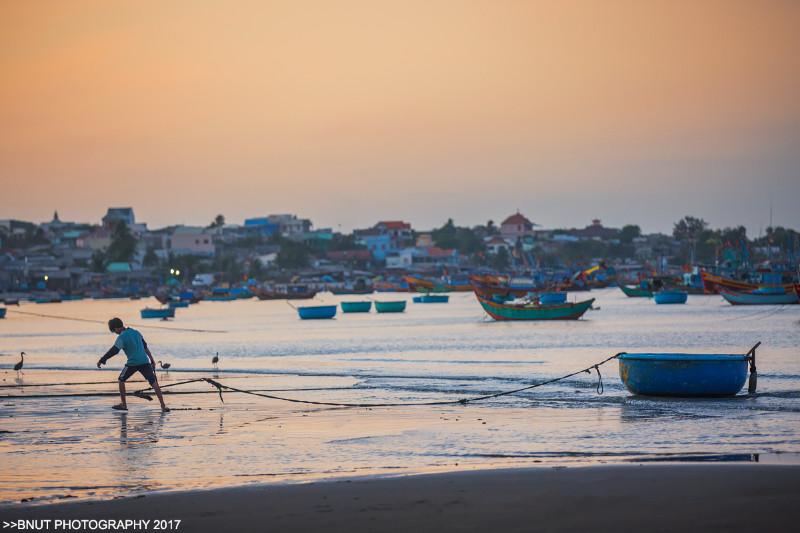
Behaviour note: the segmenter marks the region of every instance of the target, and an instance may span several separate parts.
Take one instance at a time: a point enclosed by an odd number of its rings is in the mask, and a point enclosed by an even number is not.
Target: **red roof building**
[[[516,238],[531,234],[533,233],[534,224],[526,217],[518,211],[516,213],[506,218],[502,223],[500,229],[502,236],[508,238],[516,240]]]

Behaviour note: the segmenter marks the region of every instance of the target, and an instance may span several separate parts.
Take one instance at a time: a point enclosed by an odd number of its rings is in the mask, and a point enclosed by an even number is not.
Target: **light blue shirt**
[[[127,359],[126,366],[136,366],[146,364],[150,364],[149,358],[145,350],[144,340],[142,336],[138,331],[131,328],[127,328],[119,334],[115,344],[116,347],[125,352]]]

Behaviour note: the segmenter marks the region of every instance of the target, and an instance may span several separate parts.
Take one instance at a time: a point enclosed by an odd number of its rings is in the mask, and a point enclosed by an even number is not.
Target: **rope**
[[[266,393],[275,391],[268,389],[257,389],[249,390],[228,386],[210,378],[198,378],[167,384],[160,387],[162,390],[178,386],[201,382],[205,382],[216,388],[216,391],[165,391],[164,394],[206,394],[218,392],[221,403],[225,403],[222,394],[223,390],[287,402],[321,406],[365,408],[460,405],[477,402],[514,394],[558,382],[583,373],[591,373],[594,369],[599,379],[595,389],[599,394],[603,394],[604,388],[599,367],[625,353],[620,352],[588,367],[562,376],[515,389],[492,394],[454,400],[431,401],[425,402],[348,403],[342,402],[325,402],[283,397]],[[0,399],[21,399],[116,396],[118,392],[89,392],[85,393],[42,394],[34,395],[1,395]],[[153,387],[148,387],[134,391],[128,394],[150,401]],[[317,389],[295,389],[296,390],[332,390],[328,388]],[[111,382],[96,382],[106,384]],[[56,384],[41,384],[44,386]]]
[[[388,403],[358,403],[328,402],[294,399],[240,389],[222,384],[210,378],[201,378],[206,382],[215,387],[219,393],[221,402],[223,390],[294,403],[340,407],[374,408],[381,407],[403,407],[418,406],[463,405],[514,394],[524,391],[561,381],[582,373],[589,373],[594,368],[602,381],[598,367],[619,357],[624,351],[607,358],[600,362],[578,371],[555,378],[516,389],[493,394],[453,400],[422,402]],[[601,380],[596,387],[601,395],[603,388]]]
[[[105,321],[89,319],[77,317],[69,317],[39,313],[15,310],[11,310],[11,312],[19,314],[44,318],[56,319],[80,322],[102,324],[107,324]],[[169,327],[145,324],[128,324],[131,326],[138,328],[142,328],[159,329],[171,331],[195,332],[204,333],[228,333],[227,331],[221,330],[196,329],[192,328]]]

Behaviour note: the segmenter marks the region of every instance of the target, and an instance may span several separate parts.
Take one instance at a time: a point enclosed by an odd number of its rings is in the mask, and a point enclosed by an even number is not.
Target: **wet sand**
[[[669,465],[634,465],[475,471],[375,479],[361,479],[294,485],[265,485],[159,494],[97,502],[81,502],[32,507],[16,506],[1,508],[3,519],[123,519],[182,519],[180,531],[194,532],[241,531],[436,531],[757,531],[789,531],[800,521],[800,466],[756,465]]]

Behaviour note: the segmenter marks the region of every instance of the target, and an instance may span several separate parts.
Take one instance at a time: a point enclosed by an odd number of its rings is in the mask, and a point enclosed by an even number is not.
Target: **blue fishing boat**
[[[405,311],[406,305],[406,300],[401,300],[397,301],[375,301],[375,308],[377,313],[400,313]]]
[[[6,314],[6,308],[2,307],[4,308],[0,308],[0,319],[1,319],[5,318]]]
[[[145,308],[140,311],[140,315],[142,319],[161,319],[174,318],[175,314],[175,309],[167,307],[168,308]]]
[[[298,307],[297,310],[300,318],[305,320],[312,319],[331,319],[335,317],[337,310],[337,306],[332,305],[330,306],[310,306]]]
[[[341,308],[343,313],[367,313],[371,311],[372,301],[351,301],[349,302],[341,302]]]
[[[623,353],[618,357],[620,378],[631,393],[640,395],[663,396],[700,397],[731,396],[739,393],[747,379],[748,365],[751,375],[748,389],[751,393],[755,392],[756,384],[755,350],[761,343],[757,343],[747,354],[698,354],[676,353]]]
[[[168,307],[173,309],[178,308],[185,308],[189,307],[190,303],[188,300],[183,300],[177,301],[173,300],[168,303]]]
[[[414,303],[449,303],[449,295],[435,294],[424,294],[426,295],[415,296],[412,298]]]
[[[688,297],[688,293],[683,291],[671,290],[663,290],[654,294],[654,299],[656,304],[686,304]]]
[[[720,289],[720,295],[728,302],[733,305],[783,305],[800,304],[800,298],[797,293],[785,291],[784,289],[778,288],[782,292],[763,292],[759,293],[756,291],[748,292],[737,292]]]
[[[542,305],[548,305],[561,304],[566,303],[566,296],[567,296],[565,292],[548,292],[540,294],[539,299],[539,303]]]

